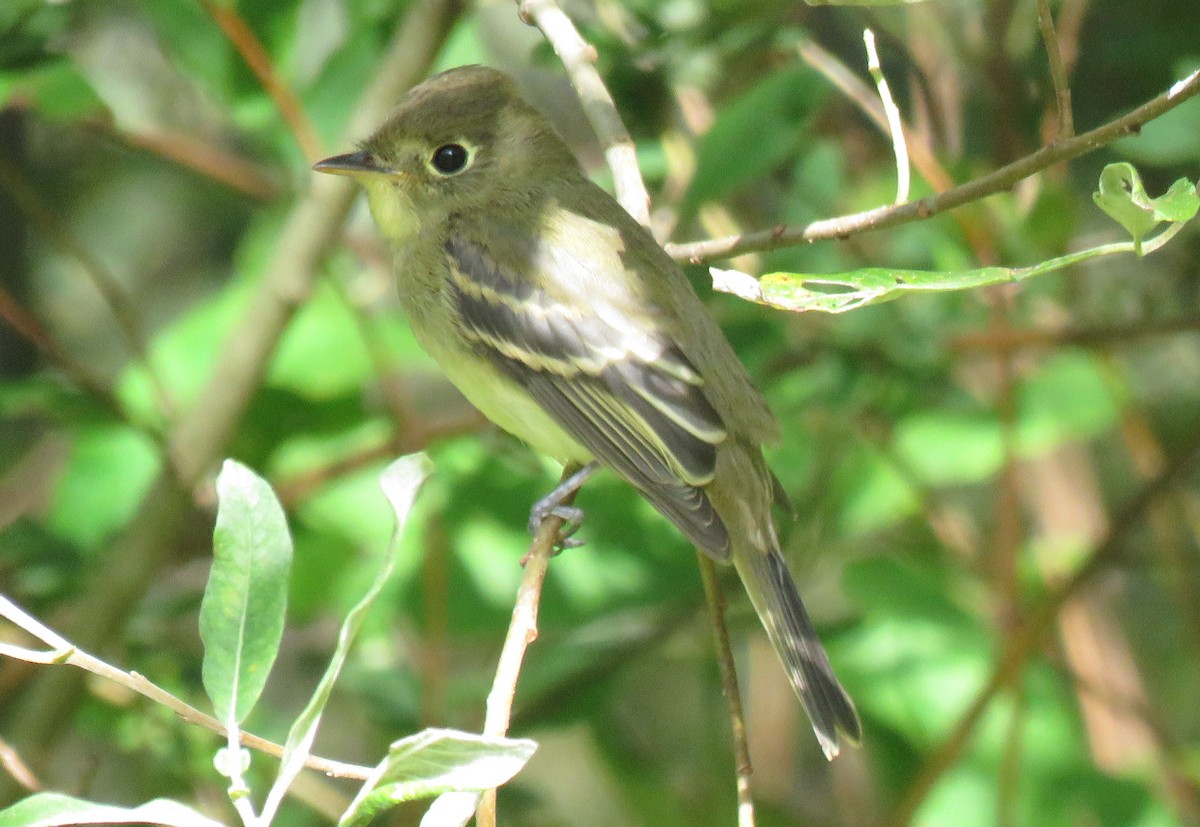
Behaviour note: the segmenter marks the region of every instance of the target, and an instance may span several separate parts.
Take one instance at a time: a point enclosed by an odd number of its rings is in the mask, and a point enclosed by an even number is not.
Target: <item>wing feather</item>
[[[451,273],[450,290],[465,335],[496,367],[526,389],[559,425],[603,462],[627,479],[698,546],[721,560],[729,555],[728,532],[702,487],[713,480],[717,447],[726,437],[725,426],[705,395],[702,379],[684,354],[662,331],[595,306],[588,313],[554,300],[546,290],[507,277],[475,244],[455,236],[445,246]],[[620,325],[607,320],[619,317]]]

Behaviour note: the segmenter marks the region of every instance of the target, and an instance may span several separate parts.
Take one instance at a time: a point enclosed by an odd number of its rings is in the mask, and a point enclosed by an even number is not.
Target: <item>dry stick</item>
[[[117,128],[110,120],[97,117],[81,122],[83,127],[123,146],[144,152],[194,172],[246,196],[262,202],[272,202],[283,191],[280,185],[261,164],[195,135],[160,128],[153,131],[135,131]]]
[[[39,780],[26,765],[16,750],[15,750],[0,738],[0,769],[8,774],[23,789],[32,792],[39,792],[43,787]]]
[[[256,76],[275,104],[288,126],[305,156],[312,163],[324,155],[322,144],[301,103],[290,87],[280,80],[272,62],[272,58],[232,4],[215,0],[201,0],[201,4],[231,42]]]
[[[170,440],[179,476],[164,472],[152,483],[137,512],[105,556],[104,566],[89,584],[69,626],[69,637],[86,648],[96,649],[117,638],[125,616],[136,606],[174,542],[190,508],[189,492],[217,460],[261,380],[281,334],[318,277],[318,270],[351,206],[356,191],[351,182],[320,175],[287,219],[255,300],[223,344],[214,373],[198,398],[200,402],[181,419]],[[374,80],[361,98],[347,132],[353,137],[369,134],[405,90],[423,78],[463,5],[461,0],[413,3],[380,61]],[[20,743],[46,748],[56,742],[63,732],[62,721],[69,718],[82,686],[76,674],[66,670],[47,671],[27,693],[27,703],[17,717]]]
[[[556,516],[550,516],[539,526],[524,560],[524,571],[516,596],[511,620],[498,662],[497,670],[486,703],[486,712],[483,735],[501,737],[507,734],[511,719],[517,684],[526,650],[538,637],[537,622],[541,591],[550,559],[553,555],[555,544],[565,521]],[[494,827],[496,822],[496,791],[492,788],[481,795],[476,812],[477,827]],[[563,472],[560,482],[565,482],[576,469],[568,465]],[[573,493],[562,502],[568,506],[575,498]]]
[[[626,211],[644,226],[649,226],[649,197],[637,165],[636,149],[596,68],[597,54],[595,48],[583,40],[569,17],[551,0],[519,0],[518,6],[521,17],[535,24],[543,33],[564,65],[577,92],[586,114],[604,149],[607,162],[613,174],[616,197]]]
[[[47,651],[38,651],[0,642],[0,656],[36,663],[74,666],[125,687],[171,710],[185,722],[201,726],[221,735],[227,732],[226,724],[189,705],[136,672],[126,672],[80,649],[26,612],[6,597],[0,594],[0,615],[51,648]],[[310,755],[305,765],[329,776],[365,780],[373,769]],[[243,745],[277,757],[283,757],[283,746],[243,731],[240,741]]]
[[[751,787],[752,767],[749,752],[743,707],[725,617],[726,602],[721,589],[715,566],[711,558],[697,549],[698,561],[711,621],[723,692],[728,706],[734,746],[739,827],[755,827],[755,813]]]
[[[890,125],[890,117],[881,101],[860,78],[835,56],[813,41],[804,39],[797,48],[801,58],[824,77],[858,107],[879,129],[885,136],[895,134],[895,128]],[[896,119],[900,122],[906,155],[934,191],[940,193],[953,188],[954,181],[925,139],[904,126],[897,110]],[[991,246],[984,228],[978,219],[964,213],[957,213],[953,216],[978,259],[989,260]]]
[[[1054,23],[1049,7],[1048,0],[1038,0],[1038,24],[1046,49],[1052,83],[1055,91],[1057,112],[1059,117],[1058,132],[1058,139],[1064,141],[1070,139],[1074,132],[1072,102],[1071,93]]]
[[[868,58],[868,69],[876,83],[881,103],[886,116],[887,128],[892,140],[897,169],[897,196],[894,203],[900,205],[909,199],[911,177],[909,155],[907,148],[902,119],[898,108],[893,99],[877,53],[875,36],[870,28],[864,30],[864,42]]]
[[[801,227],[779,226],[769,230],[698,242],[666,245],[667,252],[678,261],[699,264],[730,257],[737,254],[836,238],[844,238],[857,233],[895,226],[926,218],[1006,190],[1021,180],[1055,164],[1073,159],[1119,139],[1136,133],[1142,126],[1200,93],[1200,69],[1174,85],[1167,91],[1121,117],[1090,131],[1067,140],[1048,145],[993,172],[944,192],[902,205],[880,207],[858,213],[814,222]]]
[[[1131,533],[1149,507],[1200,465],[1200,423],[1195,423],[1189,432],[1194,436],[1177,453],[1172,464],[1146,484],[1114,520],[1109,533],[1075,572],[1028,614],[1009,638],[993,674],[948,736],[926,762],[886,823],[892,827],[903,827],[911,823],[915,814],[943,774],[948,771],[965,748],[972,733],[996,695],[1015,680],[1025,662],[1054,625],[1057,615],[1066,602],[1099,573],[1118,560]]]
[[[819,73],[862,111],[884,134],[888,134],[890,128],[887,114],[878,96],[852,71],[837,57],[812,40],[802,40],[796,48],[803,61]],[[909,130],[904,130],[907,153],[913,164],[934,190],[940,192],[950,189],[953,185],[953,180],[927,143]]]

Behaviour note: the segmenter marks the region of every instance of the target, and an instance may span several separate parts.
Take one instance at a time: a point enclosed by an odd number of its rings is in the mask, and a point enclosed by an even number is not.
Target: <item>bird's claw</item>
[[[531,511],[528,528],[530,534],[536,536],[542,524],[551,517],[557,517],[563,521],[554,543],[555,553],[584,545],[584,541],[573,536],[583,524],[584,512],[580,507],[550,502],[538,502]]]

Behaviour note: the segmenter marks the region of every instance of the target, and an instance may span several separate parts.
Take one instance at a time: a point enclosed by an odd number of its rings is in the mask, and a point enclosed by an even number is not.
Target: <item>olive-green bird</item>
[[[414,88],[360,151],[324,159],[313,169],[354,178],[366,190],[372,215],[394,249],[399,296],[420,343],[471,402],[489,418],[536,449],[582,470],[535,509],[534,522],[558,509],[562,493],[578,485],[599,463],[626,479],[699,548],[717,561],[733,563],[829,758],[836,756],[845,738],[857,743],[861,727],[851,699],[837,681],[780,552],[771,508],[787,501],[763,457],[761,445],[779,440],[779,427],[719,328],[710,318],[680,268],[614,199],[591,181],[549,122],[521,98],[510,78],[494,69],[472,66],[445,71]]]

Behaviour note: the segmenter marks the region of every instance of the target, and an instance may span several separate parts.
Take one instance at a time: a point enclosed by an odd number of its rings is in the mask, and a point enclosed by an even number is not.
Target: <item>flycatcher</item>
[[[398,293],[417,339],[457,387],[491,420],[545,454],[581,470],[535,512],[535,521],[554,511],[563,494],[602,464],[628,481],[695,545],[717,561],[733,563],[829,759],[837,755],[844,739],[859,741],[860,725],[854,706],[835,676],[781,555],[771,508],[787,499],[762,455],[762,445],[779,440],[779,427],[745,370],[678,266],[643,228],[587,175],[548,121],[522,99],[510,78],[494,69],[472,66],[445,71],[411,90],[384,124],[354,152],[322,160],[313,169],[354,178],[366,191],[373,217],[394,249]]]

